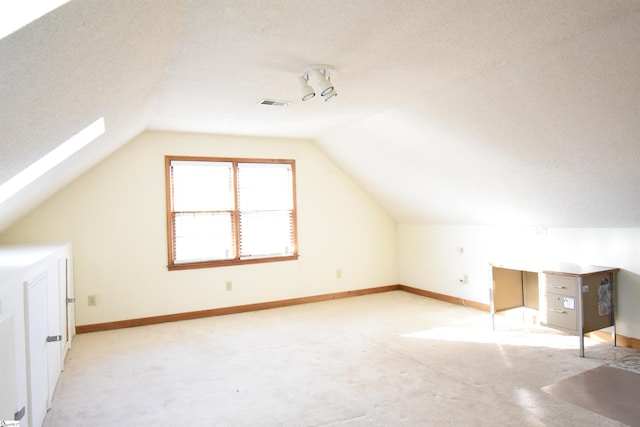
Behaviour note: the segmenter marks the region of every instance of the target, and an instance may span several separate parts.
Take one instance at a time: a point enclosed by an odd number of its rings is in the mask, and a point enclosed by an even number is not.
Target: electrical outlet
[[[231,291],[232,289],[232,281],[226,281],[225,283],[226,291]]]
[[[88,298],[88,305],[91,306],[96,306],[97,304],[97,295],[89,295]]]
[[[341,277],[342,279],[342,271],[341,269],[337,269],[336,272],[336,278],[340,279]]]

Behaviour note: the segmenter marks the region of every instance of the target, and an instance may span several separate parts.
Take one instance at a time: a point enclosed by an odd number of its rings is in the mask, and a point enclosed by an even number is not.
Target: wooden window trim
[[[167,249],[168,263],[167,267],[169,271],[251,264],[297,260],[299,257],[297,231],[297,201],[295,160],[289,159],[272,159],[250,158],[191,156],[184,156],[166,155],[165,160],[165,188],[167,231]],[[234,207],[233,216],[236,253],[236,258],[232,260],[207,261],[182,263],[177,264],[173,262],[175,250],[172,203],[172,196],[173,192],[171,176],[171,161],[194,161],[217,162],[228,162],[233,164],[234,174]],[[239,216],[237,186],[236,180],[238,163],[260,163],[287,164],[291,165],[292,181],[292,201],[293,205],[292,212],[292,235],[294,247],[293,255],[270,257],[260,257],[244,259],[240,259]]]

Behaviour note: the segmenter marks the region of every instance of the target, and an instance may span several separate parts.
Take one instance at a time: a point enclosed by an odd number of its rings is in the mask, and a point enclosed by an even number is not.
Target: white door
[[[0,420],[13,420],[16,412],[18,399],[17,392],[16,369],[15,355],[16,351],[15,346],[14,327],[13,316],[3,318],[0,311],[0,378],[2,378],[2,384],[0,387]]]
[[[60,275],[59,279],[60,305],[60,317],[59,321],[62,337],[62,343],[60,347],[61,353],[61,370],[64,370],[65,354],[71,346],[71,341],[74,334],[74,323],[73,319],[74,311],[74,303],[73,292],[70,275],[70,264],[68,256],[62,256],[59,261],[59,271]]]
[[[29,420],[29,425],[33,427],[42,426],[47,411],[48,391],[48,380],[47,361],[48,357],[47,344],[48,329],[47,324],[48,319],[47,278],[46,274],[33,281],[25,283],[25,305],[27,357],[28,408]]]

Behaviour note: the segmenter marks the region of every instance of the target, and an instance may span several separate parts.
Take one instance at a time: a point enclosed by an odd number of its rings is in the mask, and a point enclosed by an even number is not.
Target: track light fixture
[[[327,101],[338,95],[331,81],[330,71],[336,72],[335,68],[325,65],[311,65],[304,69],[303,74],[298,77],[299,83],[299,90],[302,101],[307,101],[315,96],[315,91],[310,84],[312,81],[322,97]]]

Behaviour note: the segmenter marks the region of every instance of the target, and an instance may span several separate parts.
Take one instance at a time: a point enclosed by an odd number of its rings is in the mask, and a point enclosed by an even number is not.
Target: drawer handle
[[[559,289],[566,289],[566,287],[561,285],[551,285],[552,288]]]
[[[565,314],[568,313],[564,310],[560,310],[553,308],[551,308],[551,311],[557,313]]]

